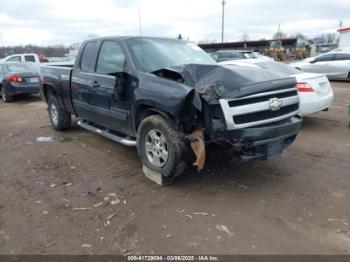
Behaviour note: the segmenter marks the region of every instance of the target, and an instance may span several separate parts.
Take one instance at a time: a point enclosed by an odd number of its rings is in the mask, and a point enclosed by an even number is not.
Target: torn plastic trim
[[[196,166],[198,172],[202,170],[204,168],[206,157],[206,151],[204,138],[204,134],[202,129],[196,129],[195,131],[185,137],[185,140],[189,141],[192,149],[196,157],[196,161],[193,164],[193,166]]]

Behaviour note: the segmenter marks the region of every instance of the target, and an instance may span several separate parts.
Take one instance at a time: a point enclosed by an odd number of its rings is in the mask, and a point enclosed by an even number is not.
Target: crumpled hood
[[[217,103],[219,98],[237,98],[262,92],[266,92],[281,89],[294,87],[296,83],[295,78],[287,75],[276,74],[272,71],[265,69],[231,65],[225,65],[185,64],[187,65],[173,66],[166,69],[180,74],[184,80],[185,84],[194,87],[203,99],[210,103]]]

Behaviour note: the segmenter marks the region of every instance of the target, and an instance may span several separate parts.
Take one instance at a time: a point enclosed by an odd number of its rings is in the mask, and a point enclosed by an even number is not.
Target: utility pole
[[[340,31],[341,30],[343,25],[343,21],[341,20],[339,20],[339,33]]]
[[[226,3],[225,0],[222,0],[222,4],[221,2],[222,6],[222,26],[221,39],[222,45],[224,41],[224,7]]]

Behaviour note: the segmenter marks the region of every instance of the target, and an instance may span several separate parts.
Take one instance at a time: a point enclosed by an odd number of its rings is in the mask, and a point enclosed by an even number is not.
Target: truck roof
[[[106,40],[115,39],[120,40],[137,39],[156,39],[173,40],[177,40],[187,42],[189,41],[181,39],[167,37],[163,37],[145,36],[106,36],[104,37],[100,37],[92,38],[85,41],[89,42],[87,41],[102,40]]]

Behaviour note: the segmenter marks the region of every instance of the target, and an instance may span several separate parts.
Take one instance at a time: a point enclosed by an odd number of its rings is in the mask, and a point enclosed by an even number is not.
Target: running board
[[[128,146],[136,146],[136,142],[137,141],[126,138],[121,137],[111,133],[108,129],[101,129],[94,126],[88,123],[87,121],[83,120],[79,120],[77,123],[79,126],[90,131],[103,136],[114,141],[122,144]]]

